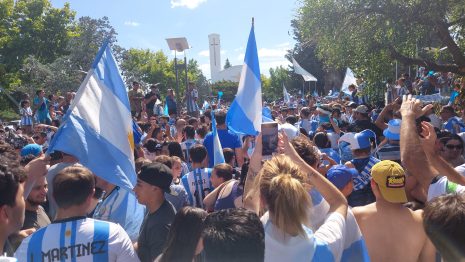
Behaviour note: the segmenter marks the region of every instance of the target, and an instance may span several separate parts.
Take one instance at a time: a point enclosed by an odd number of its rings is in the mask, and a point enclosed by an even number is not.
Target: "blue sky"
[[[161,50],[171,58],[174,57],[167,45],[165,38],[185,36],[192,48],[187,52],[187,57],[196,59],[207,78],[210,78],[208,35],[212,33],[220,33],[221,43],[221,55],[222,65],[228,57],[232,65],[242,65],[246,44],[251,24],[251,17],[255,17],[255,32],[260,62],[261,73],[269,75],[269,68],[289,64],[284,57],[286,50],[292,48],[295,42],[292,38],[291,19],[295,16],[299,3],[295,0],[131,0],[77,0],[73,1],[51,0],[54,7],[62,7],[65,2],[70,2],[71,8],[77,12],[77,17],[86,16],[97,18],[105,16],[109,17],[111,23],[118,33],[118,43],[125,48],[141,48],[155,50]]]

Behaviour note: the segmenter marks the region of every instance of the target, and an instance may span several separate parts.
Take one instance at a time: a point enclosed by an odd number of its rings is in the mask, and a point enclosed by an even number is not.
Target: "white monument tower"
[[[208,36],[209,38],[210,63],[210,65],[212,82],[216,82],[218,79],[218,74],[222,69],[221,65],[220,46],[220,35],[218,34],[213,33]]]

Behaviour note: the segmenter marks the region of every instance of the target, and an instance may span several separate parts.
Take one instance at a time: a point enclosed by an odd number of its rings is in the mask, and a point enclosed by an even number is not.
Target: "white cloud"
[[[277,47],[288,48],[290,47],[290,43],[288,42],[284,42],[286,43],[282,43],[275,46]]]
[[[126,21],[125,20],[124,25],[129,26],[136,27],[140,25],[140,23],[133,21]]]
[[[211,78],[210,65],[211,64],[200,64],[199,67],[203,73],[206,78],[209,79]]]
[[[227,53],[227,51],[225,50],[221,50],[220,53],[221,54],[223,55]]]
[[[198,55],[204,57],[209,57],[209,50],[203,50],[199,52]]]
[[[206,0],[172,0],[170,1],[171,5],[171,8],[182,7],[186,7],[190,9],[194,9],[198,7],[201,3],[208,1]]]
[[[274,48],[276,49],[268,48],[261,48],[258,50],[258,54],[259,58],[272,57],[283,57],[286,55],[287,51],[287,49],[283,48]]]

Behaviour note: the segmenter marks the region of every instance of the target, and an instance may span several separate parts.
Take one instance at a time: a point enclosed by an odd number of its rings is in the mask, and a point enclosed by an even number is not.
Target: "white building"
[[[228,81],[239,82],[242,69],[242,65],[238,65],[222,70],[221,59],[221,51],[220,38],[219,34],[209,34],[209,49],[210,63],[211,77],[212,83],[222,81]]]

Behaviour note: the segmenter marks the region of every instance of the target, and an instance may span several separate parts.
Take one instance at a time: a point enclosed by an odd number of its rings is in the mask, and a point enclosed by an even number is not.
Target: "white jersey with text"
[[[213,189],[210,179],[212,169],[208,168],[197,168],[185,175],[181,179],[182,183],[185,188],[188,195],[189,204],[196,207],[203,208],[203,200]]]
[[[60,220],[40,229],[25,239],[24,239],[14,256],[20,261],[35,262],[41,261],[48,262],[58,261],[95,262],[100,261],[104,262],[109,261],[139,261],[129,237],[122,227],[117,224],[83,217],[77,217],[64,220]]]

